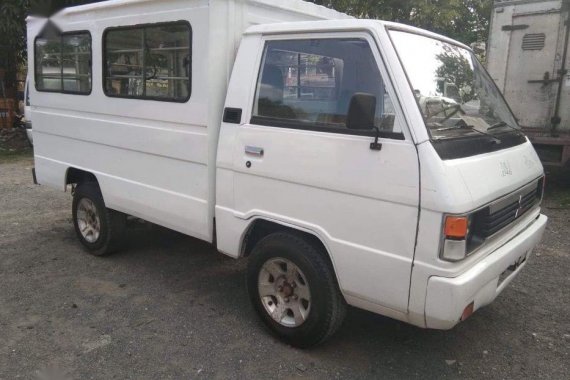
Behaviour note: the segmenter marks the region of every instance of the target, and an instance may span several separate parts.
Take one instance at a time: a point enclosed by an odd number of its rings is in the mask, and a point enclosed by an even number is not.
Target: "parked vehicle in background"
[[[488,47],[487,66],[490,74],[512,107],[520,125],[531,140],[544,165],[566,167],[570,176],[570,47],[570,0],[517,0],[495,0],[492,14]]]
[[[26,79],[24,94],[24,126],[26,130],[26,134],[30,145],[33,145],[32,125],[31,116],[31,109],[29,86],[30,81],[28,76]]]
[[[248,257],[247,286],[251,302],[263,322],[282,340],[306,348],[326,340],[342,323],[347,304],[426,328],[449,329],[495,299],[526,264],[529,256],[542,237],[547,219],[540,211],[544,179],[541,163],[491,78],[468,47],[445,37],[404,25],[371,20],[356,20],[326,8],[296,0],[234,0],[205,2],[197,0],[115,0],[63,10],[48,20],[28,19],[28,52],[35,85],[30,87],[35,146],[35,169],[38,183],[73,192],[72,214],[77,237],[89,253],[102,256],[122,248],[126,216],[132,215],[206,241],[231,258]]]

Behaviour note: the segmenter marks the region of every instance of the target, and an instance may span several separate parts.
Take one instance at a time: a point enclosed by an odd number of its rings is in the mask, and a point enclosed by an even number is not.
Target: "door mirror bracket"
[[[373,128],[375,131],[375,137],[374,142],[371,142],[370,145],[370,149],[373,150],[380,151],[382,147],[382,144],[378,142],[380,132],[378,127],[374,126]]]

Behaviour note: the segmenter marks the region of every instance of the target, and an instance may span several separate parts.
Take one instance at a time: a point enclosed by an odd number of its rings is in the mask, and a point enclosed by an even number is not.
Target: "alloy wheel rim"
[[[258,293],[261,301],[266,311],[274,321],[286,327],[298,327],[304,323],[309,316],[311,305],[311,295],[308,282],[305,276],[298,266],[291,261],[283,258],[274,258],[265,262],[260,271],[258,278]]]
[[[79,202],[77,208],[77,222],[79,230],[82,236],[87,242],[92,243],[96,242],[100,235],[100,220],[97,209],[95,205],[91,200],[86,198],[82,198]]]

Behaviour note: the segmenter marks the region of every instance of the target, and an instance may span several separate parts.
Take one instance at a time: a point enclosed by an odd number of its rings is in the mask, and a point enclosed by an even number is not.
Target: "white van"
[[[265,324],[286,342],[301,347],[318,344],[335,332],[342,322],[348,304],[426,328],[449,329],[495,299],[524,266],[542,236],[547,219],[540,211],[544,180],[542,165],[492,80],[467,46],[439,35],[395,23],[351,19],[342,14],[298,0],[164,0],[116,0],[62,10],[50,20],[28,19],[29,68],[35,75],[31,90],[37,182],[64,190],[72,187],[74,224],[79,240],[91,254],[102,255],[121,248],[126,215],[132,215],[212,243],[219,251],[234,258],[248,256],[247,284],[252,304]],[[59,71],[52,69],[59,55]]]
[[[29,94],[30,89],[29,84],[30,80],[28,76],[26,79],[24,93],[24,125],[26,132],[27,138],[30,146],[33,146],[32,123],[31,118],[31,104]]]

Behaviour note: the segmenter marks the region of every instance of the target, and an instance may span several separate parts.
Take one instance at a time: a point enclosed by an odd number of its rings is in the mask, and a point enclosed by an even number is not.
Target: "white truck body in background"
[[[570,92],[570,38],[570,0],[499,0],[494,2],[488,44],[487,69],[511,106],[516,117],[531,139],[543,163],[553,166],[566,166],[570,168]]]
[[[28,75],[26,78],[24,96],[24,118],[27,137],[30,145],[33,145],[32,125],[31,116],[31,105],[29,95],[30,87],[29,89],[30,83],[30,79]]]
[[[254,264],[261,259],[263,242],[278,232],[305,239],[308,258],[314,248],[324,253],[333,277],[326,294],[343,294],[334,308],[346,303],[423,327],[448,329],[494,299],[526,264],[526,259],[544,232],[546,217],[540,214],[543,169],[530,143],[515,127],[502,97],[468,47],[440,35],[393,23],[353,19],[328,9],[296,0],[182,1],[115,0],[63,10],[49,20],[28,19],[28,52],[36,86],[30,86],[34,124],[35,166],[38,183],[64,189],[74,184],[74,221],[80,240],[85,225],[88,250],[108,229],[93,231],[108,215],[92,205],[99,202],[114,215],[130,214],[215,244],[218,250],[235,258],[251,253]],[[303,322],[319,314],[340,318],[341,312],[316,312],[324,288],[313,285],[300,315],[282,305],[296,295],[295,282],[288,278],[276,296],[265,296],[261,281],[267,263],[247,281],[259,282],[259,295],[274,329],[282,338],[328,322]],[[467,65],[479,82],[457,85],[457,101],[443,96],[437,87],[442,81],[437,57],[446,52]],[[328,326],[308,340],[290,342],[303,346],[315,343],[337,328]],[[312,269],[302,260],[293,262],[311,278]],[[468,90],[481,82],[480,94]],[[52,69],[60,62],[60,76]]]

